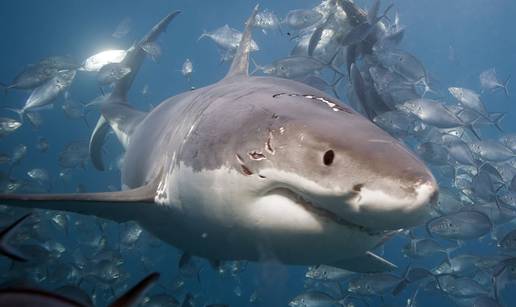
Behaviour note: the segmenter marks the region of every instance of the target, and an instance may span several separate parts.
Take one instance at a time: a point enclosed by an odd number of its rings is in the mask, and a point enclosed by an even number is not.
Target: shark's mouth
[[[374,230],[365,226],[354,223],[347,220],[333,212],[329,210],[323,208],[312,201],[308,200],[298,193],[295,192],[288,188],[282,187],[280,188],[276,188],[268,192],[267,194],[275,194],[286,198],[299,205],[309,212],[311,213],[340,225],[355,229],[373,236],[380,235],[383,233],[382,231]]]

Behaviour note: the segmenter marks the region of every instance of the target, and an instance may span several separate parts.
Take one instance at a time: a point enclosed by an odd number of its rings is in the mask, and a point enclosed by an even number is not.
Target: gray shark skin
[[[192,254],[216,260],[260,260],[273,258],[283,263],[304,265],[327,264],[364,272],[391,270],[395,265],[369,252],[395,230],[418,225],[426,219],[430,203],[437,198],[437,186],[434,178],[424,164],[401,143],[341,102],[316,89],[295,81],[266,77],[251,77],[247,76],[250,30],[256,9],[247,24],[238,52],[227,77],[215,84],[169,98],[147,114],[134,110],[128,104],[110,103],[102,108],[102,115],[125,145],[126,153],[122,170],[123,191],[110,193],[43,195],[0,195],[0,202],[22,207],[69,211],[98,216],[120,222],[134,220],[158,238]]]

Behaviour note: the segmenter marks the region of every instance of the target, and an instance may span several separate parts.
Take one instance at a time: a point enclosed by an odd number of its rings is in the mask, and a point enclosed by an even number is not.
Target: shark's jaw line
[[[278,187],[271,190],[266,193],[268,195],[277,195],[283,197],[300,206],[309,212],[325,220],[328,220],[336,224],[354,229],[374,236],[377,235],[381,235],[382,232],[371,229],[365,226],[354,223],[349,221],[335,213],[331,211],[326,209],[322,206],[304,196],[300,193],[295,192],[294,189],[286,187]]]

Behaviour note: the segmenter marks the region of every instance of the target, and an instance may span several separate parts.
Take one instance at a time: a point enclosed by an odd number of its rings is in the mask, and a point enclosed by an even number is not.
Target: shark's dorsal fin
[[[255,23],[255,17],[259,9],[259,5],[256,5],[251,15],[248,19],[245,25],[245,29],[230,68],[225,78],[228,78],[240,75],[248,76],[249,62],[249,54],[251,50],[252,36],[252,29]]]
[[[64,211],[95,216],[120,222],[124,222],[135,219],[138,214],[145,210],[144,207],[154,203],[154,199],[162,177],[161,171],[152,181],[147,184],[137,188],[123,191],[92,193],[49,194],[0,194],[0,203],[9,206],[28,208]]]
[[[113,90],[106,99],[105,104],[114,103],[127,103],[128,99],[128,93],[141,66],[145,57],[145,51],[140,47],[144,44],[155,41],[161,33],[165,31],[170,22],[181,12],[175,11],[170,13],[159,22],[138,42],[129,48],[127,53],[122,63],[132,70],[129,74],[115,83]],[[90,143],[89,147],[90,157],[95,168],[99,170],[104,170],[104,164],[102,158],[102,147],[109,130],[109,125],[107,120],[101,115],[90,138]]]

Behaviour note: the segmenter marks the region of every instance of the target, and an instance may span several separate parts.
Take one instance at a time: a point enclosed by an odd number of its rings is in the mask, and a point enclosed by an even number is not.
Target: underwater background
[[[17,280],[28,280],[36,286],[51,290],[67,285],[80,285],[96,305],[104,306],[151,272],[161,272],[161,279],[148,293],[142,305],[151,306],[153,295],[167,294],[158,305],[171,306],[182,303],[187,293],[192,295],[193,307],[218,303],[233,306],[288,306],[296,297],[310,291],[318,291],[329,295],[305,306],[471,306],[477,297],[491,297],[493,306],[516,306],[516,274],[506,271],[516,265],[503,261],[510,259],[516,247],[503,249],[499,244],[516,226],[509,221],[516,216],[516,207],[511,188],[512,177],[516,172],[515,158],[491,162],[502,179],[491,200],[467,192],[451,178],[450,171],[430,165],[439,183],[445,186],[460,207],[494,202],[515,213],[501,225],[492,225],[490,231],[472,239],[436,239],[443,251],[422,257],[410,257],[403,250],[417,238],[430,238],[424,225],[410,233],[402,232],[388,241],[379,253],[399,267],[388,281],[376,276],[366,276],[374,289],[368,294],[356,293],[342,301],[349,289],[349,282],[360,275],[348,275],[341,279],[328,281],[307,277],[307,267],[283,265],[274,261],[264,263],[228,262],[214,268],[207,261],[195,257],[185,266],[177,268],[182,252],[153,238],[134,223],[118,224],[90,217],[46,211],[36,213],[16,241],[33,258],[27,263],[14,263],[6,257],[0,257],[0,285]],[[155,23],[172,10],[182,11],[158,40],[162,55],[155,60],[146,59],[130,91],[129,100],[136,108],[146,111],[170,96],[214,83],[226,75],[230,62],[221,62],[221,51],[208,38],[198,39],[205,32],[227,25],[241,31],[256,1],[206,1],[66,0],[38,1],[21,0],[0,2],[0,32],[2,39],[0,54],[0,81],[7,83],[27,65],[53,55],[69,56],[80,62],[103,50],[128,48],[145,34]],[[455,98],[447,91],[449,87],[469,88],[481,94],[480,73],[495,67],[499,80],[503,81],[516,71],[516,37],[514,33],[515,0],[396,0],[389,16],[397,12],[406,33],[398,47],[416,56],[423,64],[437,93],[431,98],[452,103]],[[73,146],[86,146],[98,116],[96,108],[86,108],[84,117],[71,118],[63,111],[64,95],[60,95],[51,108],[39,111],[40,123],[25,119],[20,127],[0,138],[0,153],[6,157],[0,166],[2,193],[113,191],[121,189],[119,167],[123,152],[115,137],[110,137],[104,151],[107,171],[96,171],[86,157],[65,170],[58,160]],[[481,99],[489,113],[506,114],[500,124],[501,131],[490,125],[478,127],[480,139],[495,139],[516,132],[516,103],[510,81],[507,96],[503,90],[483,90]],[[254,30],[253,38],[260,47],[251,57],[259,65],[265,65],[288,56],[296,43],[295,34],[282,23],[278,29]],[[67,99],[87,104],[101,94],[95,73],[78,72],[68,91]],[[315,8],[321,1],[259,1],[260,8],[273,12],[281,21],[291,10]],[[31,91],[9,90],[6,95],[0,94],[0,117],[19,120],[17,113],[4,108],[21,108]],[[406,280],[407,272],[413,267],[424,268],[441,277],[425,276],[416,281]],[[7,225],[24,212],[1,207],[0,226]],[[350,101],[347,77],[336,88],[342,102]],[[119,39],[113,33],[124,19],[130,24],[129,32]],[[187,58],[194,64],[190,81],[180,71]],[[13,164],[13,152],[26,145],[26,155]],[[401,292],[394,296],[391,290],[404,280],[408,283]],[[480,155],[480,161],[469,180],[489,161]],[[29,174],[33,169],[44,169],[48,177]],[[472,256],[454,267],[453,257]],[[357,1],[356,5],[367,9],[374,1]],[[407,138],[407,143],[415,148],[418,142]],[[382,0],[382,10],[391,3]],[[445,216],[454,210],[440,211]],[[449,167],[459,169],[451,161]],[[439,206],[448,206],[444,200]],[[442,270],[443,263],[450,266]]]

